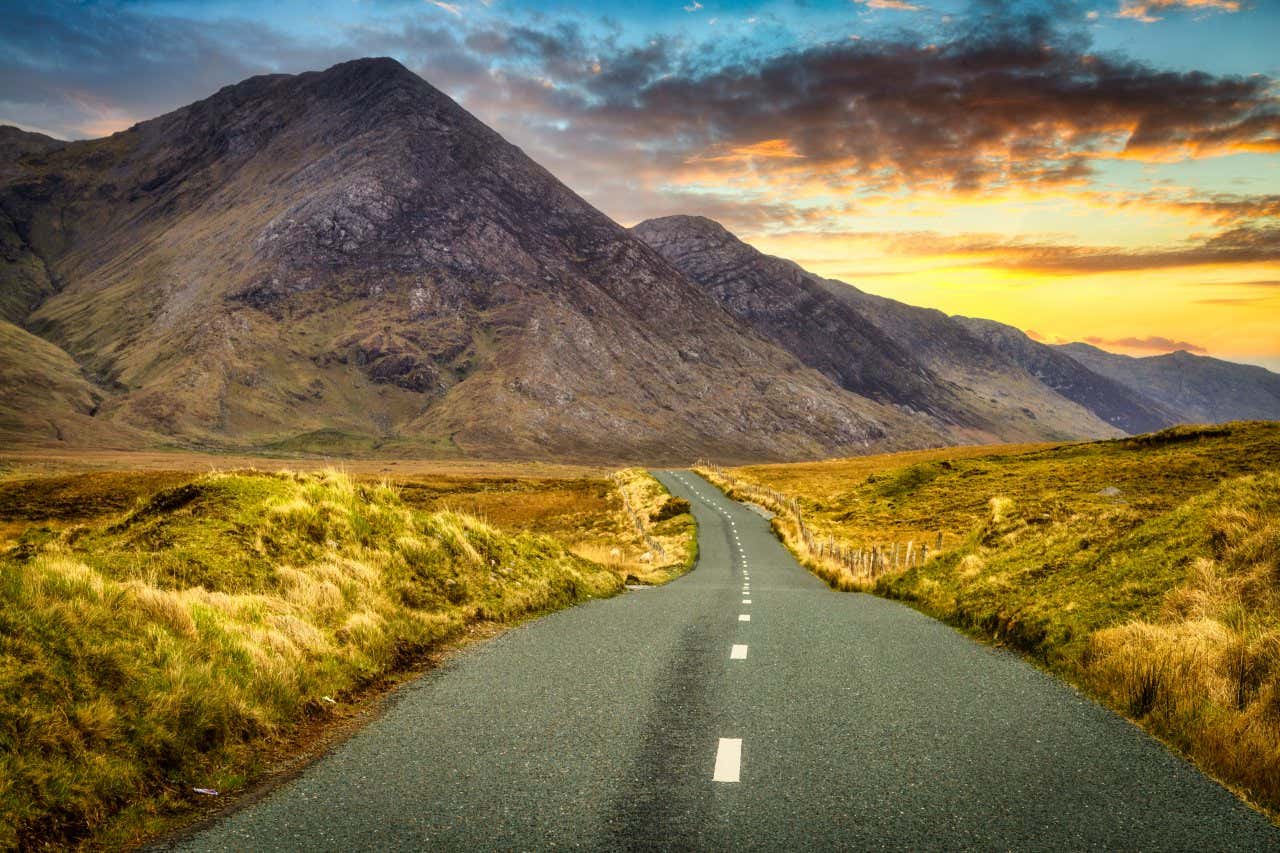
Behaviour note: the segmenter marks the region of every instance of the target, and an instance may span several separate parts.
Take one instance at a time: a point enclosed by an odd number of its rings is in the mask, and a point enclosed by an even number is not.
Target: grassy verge
[[[606,481],[597,504],[577,505],[575,521],[535,500],[503,529],[462,512],[405,498],[416,490],[329,473],[87,474],[65,480],[24,477],[0,482],[0,507],[9,519],[0,564],[0,847],[57,846],[79,842],[118,847],[141,838],[200,800],[196,787],[235,792],[259,774],[265,746],[288,738],[304,722],[325,716],[373,683],[449,643],[478,623],[506,623],[622,589],[625,573],[579,556],[560,539],[532,527],[585,528],[581,541],[604,540],[625,522],[611,507],[622,500]],[[507,488],[531,496],[557,490],[518,483]]]
[[[1187,427],[1121,440],[1055,447],[946,451],[794,466],[762,466],[728,471],[737,482],[776,490],[798,502],[807,524],[849,546],[944,536],[944,547],[920,565],[870,578],[800,556],[835,587],[866,590],[906,601],[981,638],[1013,647],[1140,724],[1276,818],[1280,813],[1280,423],[1244,423],[1204,428]],[[785,520],[777,528],[794,550],[799,545]]]

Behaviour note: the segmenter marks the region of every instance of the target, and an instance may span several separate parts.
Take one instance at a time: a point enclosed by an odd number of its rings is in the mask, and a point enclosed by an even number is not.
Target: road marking
[[[748,622],[752,620],[750,614],[739,614],[739,621],[744,622]]]
[[[742,602],[745,605],[749,605],[752,603],[751,599],[743,599]]]
[[[740,782],[741,753],[742,740],[734,738],[720,738],[719,740],[713,776],[713,781],[724,782]]]
[[[747,656],[748,646],[744,644],[734,644],[732,647],[730,656],[731,660],[741,660],[746,659]]]

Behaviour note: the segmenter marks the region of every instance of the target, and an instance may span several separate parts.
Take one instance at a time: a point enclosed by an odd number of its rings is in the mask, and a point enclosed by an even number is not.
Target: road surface
[[[452,663],[401,689],[386,714],[277,791],[176,845],[183,850],[540,850],[556,848],[702,850],[917,849],[1280,849],[1280,831],[1139,730],[1007,653],[983,647],[907,607],[865,595],[832,592],[798,565],[771,535],[766,520],[686,471],[659,474],[671,491],[692,501],[700,532],[701,559],[694,572],[664,587],[638,591],[553,614],[457,654]]]

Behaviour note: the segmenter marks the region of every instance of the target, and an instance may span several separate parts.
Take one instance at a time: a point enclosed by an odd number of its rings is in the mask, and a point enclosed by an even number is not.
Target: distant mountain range
[[[307,74],[258,76],[105,139],[69,143],[0,127],[0,442],[146,446],[662,461],[815,457],[964,442],[1102,437],[1194,420],[1280,416],[1275,373],[1197,357],[1178,386],[1153,359],[1126,359],[1090,349],[1045,347],[1008,327],[903,305],[816,276],[752,249],[709,220],[677,216],[623,229],[435,88],[391,60],[370,58]]]

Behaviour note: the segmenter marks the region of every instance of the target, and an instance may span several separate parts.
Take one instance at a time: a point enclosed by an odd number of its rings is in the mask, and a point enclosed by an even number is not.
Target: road
[[[184,850],[426,850],[548,849],[795,850],[822,849],[1280,849],[1280,831],[1139,730],[1011,655],[981,646],[909,608],[865,595],[832,592],[798,565],[770,534],[766,520],[688,472],[661,472],[663,483],[692,502],[700,531],[701,560],[694,572],[664,587],[637,591],[549,615],[462,652],[450,664],[401,689],[386,714],[271,795],[176,845]]]

